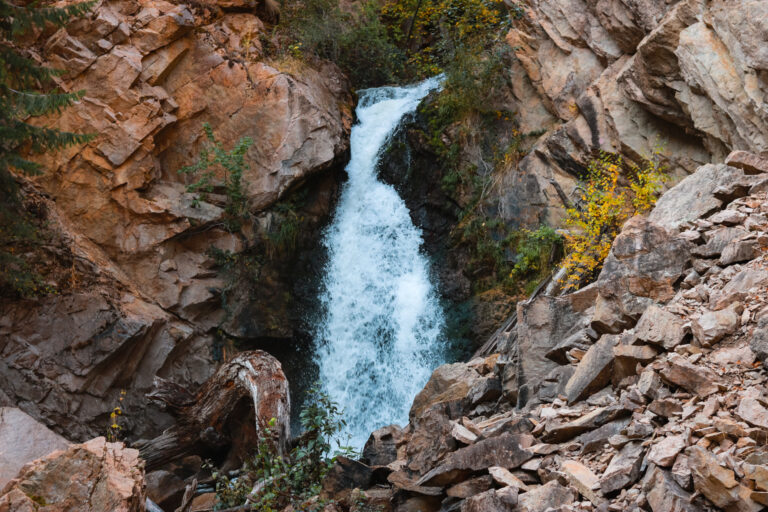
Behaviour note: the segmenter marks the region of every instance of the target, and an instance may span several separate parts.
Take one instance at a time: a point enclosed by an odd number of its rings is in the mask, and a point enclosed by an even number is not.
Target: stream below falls
[[[445,360],[445,344],[441,340],[444,324],[444,315],[431,279],[429,262],[422,250],[422,233],[412,222],[408,208],[393,187],[378,180],[376,169],[383,148],[405,115],[414,111],[425,96],[440,85],[440,78],[436,77],[408,87],[384,87],[359,91],[358,120],[351,133],[351,157],[346,169],[349,179],[344,185],[332,222],[322,238],[328,258],[322,279],[319,301],[321,312],[315,328],[315,362],[318,366],[320,387],[343,409],[347,426],[341,443],[360,450],[372,431],[389,423],[406,424],[412,400],[427,381],[433,369]]]

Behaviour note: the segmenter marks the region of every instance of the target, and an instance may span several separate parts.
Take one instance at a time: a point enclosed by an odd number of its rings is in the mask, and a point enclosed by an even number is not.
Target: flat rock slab
[[[565,386],[565,392],[569,404],[585,398],[607,385],[610,380],[614,357],[613,351],[618,341],[618,336],[604,335],[593,345],[589,349],[579,363],[574,373]]]
[[[673,465],[677,456],[686,446],[685,438],[681,435],[676,435],[667,437],[653,445],[648,455],[649,460],[658,466],[665,467],[669,467]]]
[[[612,406],[608,407],[600,407],[572,421],[564,423],[556,423],[548,424],[542,438],[546,443],[561,443],[570,439],[576,436],[597,428],[607,423],[628,415],[632,412],[620,406]]]
[[[575,491],[564,486],[553,480],[542,486],[522,494],[518,495],[518,507],[515,512],[539,512],[547,510],[551,508],[556,509],[562,506],[572,504],[577,498]]]
[[[489,490],[493,484],[493,478],[489,475],[484,475],[482,476],[463,481],[449,488],[446,492],[447,496],[463,499],[471,497]]]
[[[768,410],[757,400],[753,398],[743,398],[740,402],[736,412],[741,419],[754,426],[768,431]]]
[[[640,475],[645,449],[641,443],[633,442],[627,444],[617,453],[614,456],[600,479],[600,488],[604,494],[610,494],[626,487],[627,487],[636,481]]]
[[[66,449],[70,444],[67,440],[50,430],[44,425],[19,409],[12,407],[1,407],[0,412],[0,490],[16,476],[20,469],[27,463],[47,455],[53,451]]]
[[[670,354],[667,361],[662,367],[660,372],[664,380],[681,387],[701,397],[706,397],[718,391],[720,386],[720,380],[716,374],[707,367],[695,365],[678,354]]]
[[[578,461],[572,460],[565,460],[561,465],[561,470],[566,476],[571,486],[577,490],[580,494],[591,502],[595,506],[600,505],[605,500],[600,491],[600,486],[598,477],[587,467]]]
[[[519,436],[510,434],[502,434],[500,436],[480,441],[468,447],[462,448],[448,455],[443,463],[426,474],[417,482],[418,485],[435,486],[442,486],[451,484],[461,481],[472,472],[486,469],[493,466],[499,466],[509,469],[518,467],[523,463],[533,457],[533,453],[521,447]]]

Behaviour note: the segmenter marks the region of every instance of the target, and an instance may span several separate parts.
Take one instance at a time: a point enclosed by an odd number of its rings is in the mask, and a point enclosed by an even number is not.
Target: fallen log
[[[277,359],[262,350],[243,352],[220,367],[194,394],[180,386],[159,377],[155,377],[154,390],[146,396],[161,405],[176,418],[176,423],[156,438],[135,443],[149,471],[185,456],[193,454],[209,457],[211,453],[226,453],[225,466],[238,467],[242,461],[242,456],[252,453],[265,429],[269,426],[273,444],[278,453],[284,453],[290,434],[290,404],[288,382]],[[268,425],[274,417],[274,425]]]

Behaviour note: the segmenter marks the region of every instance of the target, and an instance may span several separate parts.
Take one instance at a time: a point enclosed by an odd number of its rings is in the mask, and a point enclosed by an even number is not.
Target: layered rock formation
[[[766,360],[768,212],[768,160],[738,152],[727,158],[728,165],[704,165],[662,197],[648,217],[631,218],[617,238],[597,282],[583,290],[557,298],[543,296],[518,305],[517,337],[507,337],[500,353],[438,368],[415,401],[410,424],[404,429],[389,427],[373,434],[365,449],[365,462],[375,465],[369,484],[388,482],[387,500],[379,487],[362,492],[374,503],[387,503],[385,510],[459,511],[648,510],[655,512],[720,510],[757,511],[768,505],[768,416]]]
[[[673,175],[683,176],[705,163],[720,162],[731,150],[767,151],[768,147],[765,131],[768,115],[763,107],[766,91],[765,26],[768,6],[762,1],[735,2],[729,1],[704,2],[699,0],[630,2],[565,0],[536,0],[521,6],[521,18],[506,37],[516,56],[512,77],[522,131],[549,129],[517,169],[510,169],[498,187],[502,215],[514,222],[556,221],[563,206],[552,180],[569,196],[591,160],[600,150],[621,154],[631,162],[650,157],[658,144],[664,145],[662,153]]]
[[[515,19],[505,39],[511,49],[506,87],[498,86],[485,105],[486,110],[513,113],[509,119],[484,120],[481,129],[474,118],[439,135],[447,146],[459,145],[458,166],[470,168],[488,184],[483,187],[484,207],[489,218],[503,220],[510,229],[561,225],[566,204],[579,204],[579,180],[585,178],[589,164],[604,152],[621,155],[626,163],[638,165],[656,154],[671,176],[668,188],[703,164],[721,162],[730,151],[742,149],[756,152],[767,151],[765,97],[768,90],[764,53],[759,49],[765,45],[764,21],[768,16],[765,2],[666,0],[628,1],[539,0],[507,3]],[[418,118],[406,126],[382,165],[382,176],[396,185],[410,208],[414,222],[424,230],[427,249],[436,255],[443,293],[452,302],[468,301],[473,341],[480,342],[497,327],[487,320],[494,315],[508,316],[515,299],[497,291],[473,297],[472,288],[479,278],[466,268],[474,247],[455,246],[460,216],[471,200],[462,191],[447,193],[442,184],[446,172],[428,140],[434,136],[425,118]],[[498,154],[508,148],[525,156],[498,163]]]
[[[347,150],[352,106],[347,81],[333,64],[270,63],[264,60],[260,39],[266,30],[255,5],[184,4],[159,1],[97,2],[90,15],[52,33],[40,33],[29,49],[45,64],[66,70],[58,85],[66,91],[85,90],[84,99],[58,116],[37,122],[97,136],[90,143],[40,157],[45,173],[25,188],[28,203],[33,203],[51,240],[34,259],[45,261],[48,284],[58,292],[36,300],[1,300],[0,305],[0,404],[19,406],[73,440],[83,440],[104,432],[109,413],[123,390],[130,436],[154,436],[172,420],[158,409],[148,414],[145,396],[157,375],[194,390],[213,372],[221,351],[211,333],[226,321],[225,334],[248,338],[291,338],[290,283],[283,282],[291,264],[266,262],[261,297],[265,314],[227,317],[220,298],[228,279],[216,267],[210,249],[235,253],[263,242],[260,237],[274,216],[259,213],[240,235],[229,232],[223,223],[225,198],[216,191],[198,206],[178,170],[194,161],[204,142],[202,123],[209,122],[226,149],[243,137],[253,138],[243,179],[250,212],[261,212],[309,179],[316,180],[299,213],[312,239],[329,211],[338,179],[326,173]]]

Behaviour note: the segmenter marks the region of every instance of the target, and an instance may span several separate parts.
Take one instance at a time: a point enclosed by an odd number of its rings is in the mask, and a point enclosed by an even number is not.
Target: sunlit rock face
[[[211,332],[221,324],[228,334],[248,339],[267,338],[289,339],[295,334],[291,308],[291,265],[277,258],[264,266],[262,290],[252,305],[261,315],[237,312],[228,319],[219,292],[228,283],[210,255],[210,248],[236,253],[253,244],[260,223],[270,223],[268,208],[291,190],[308,183],[302,222],[312,238],[329,213],[340,177],[334,170],[348,151],[352,104],[348,81],[332,63],[292,64],[290,73],[264,61],[259,35],[267,29],[255,12],[228,12],[225,7],[128,0],[98,3],[90,14],[57,31],[41,33],[30,45],[44,63],[64,71],[59,86],[68,91],[84,90],[83,99],[58,115],[32,122],[96,136],[91,142],[39,157],[44,171],[24,193],[37,203],[52,241],[35,260],[53,275],[58,293],[33,301],[3,301],[0,306],[0,405],[16,405],[72,440],[83,440],[103,433],[110,412],[125,389],[126,431],[131,436],[152,436],[170,424],[171,417],[146,403],[156,374],[193,390],[212,373],[223,353]],[[249,208],[259,218],[241,234],[232,234],[223,227],[223,196],[195,205],[179,169],[194,162],[205,142],[202,127],[206,121],[227,150],[243,137],[254,139],[246,157],[248,170],[243,177]]]

